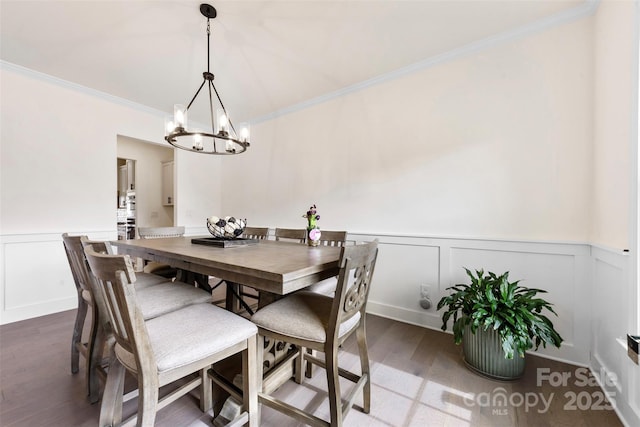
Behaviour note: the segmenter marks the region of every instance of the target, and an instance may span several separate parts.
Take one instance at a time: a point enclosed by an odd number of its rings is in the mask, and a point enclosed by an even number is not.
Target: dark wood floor
[[[614,411],[606,409],[601,390],[597,387],[581,386],[584,369],[537,357],[528,356],[525,377],[516,382],[502,382],[490,380],[473,373],[465,367],[460,355],[460,348],[453,344],[451,335],[374,316],[368,316],[368,334],[372,371],[372,411],[367,416],[354,408],[345,419],[346,426],[569,426],[622,426]],[[97,426],[99,404],[92,405],[86,400],[83,376],[84,363],[78,375],[70,374],[70,342],[75,310],[0,326],[0,425],[5,427],[16,426]],[[289,381],[277,391],[278,396],[313,411],[320,416],[326,416],[328,411],[323,370],[318,369],[313,379],[300,386]],[[204,414],[199,411],[196,396],[186,396],[158,413],[158,426],[212,426],[212,413]],[[279,427],[300,425],[268,408],[262,408],[262,425]],[[356,371],[358,366],[355,342],[347,341],[340,356],[341,364]],[[570,376],[566,386],[551,387],[547,380],[537,385],[537,375],[544,368],[556,379],[561,375]]]

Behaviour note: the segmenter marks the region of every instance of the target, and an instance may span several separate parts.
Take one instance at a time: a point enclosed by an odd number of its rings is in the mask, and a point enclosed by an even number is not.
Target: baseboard
[[[11,323],[60,312],[75,309],[77,308],[77,298],[65,298],[57,300],[50,300],[42,303],[18,307],[6,310],[0,311],[0,325]]]
[[[435,305],[428,311],[423,311],[411,310],[370,300],[367,303],[367,312],[378,316],[418,326],[426,327],[435,330],[439,330],[442,323],[440,316],[435,313]]]

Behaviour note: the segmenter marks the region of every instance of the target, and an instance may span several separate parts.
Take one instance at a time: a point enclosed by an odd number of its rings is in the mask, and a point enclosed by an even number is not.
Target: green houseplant
[[[448,322],[452,317],[454,340],[456,344],[462,343],[466,363],[475,370],[492,377],[503,379],[513,379],[521,376],[524,369],[524,358],[526,350],[549,344],[559,347],[563,340],[549,319],[543,313],[544,309],[556,314],[550,303],[541,298],[537,297],[537,293],[547,293],[543,290],[519,286],[519,281],[509,282],[509,271],[499,276],[491,272],[486,273],[482,270],[478,270],[474,273],[465,268],[466,272],[470,279],[470,284],[457,284],[448,288],[452,292],[440,300],[437,306],[438,310],[447,307],[442,316],[442,330],[446,330]],[[477,346],[488,348],[475,348]]]

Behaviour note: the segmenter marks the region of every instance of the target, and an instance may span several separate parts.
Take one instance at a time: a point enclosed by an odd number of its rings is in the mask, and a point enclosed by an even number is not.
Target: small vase
[[[319,246],[320,242],[321,231],[318,227],[314,227],[316,228],[307,229],[307,242],[309,246]]]

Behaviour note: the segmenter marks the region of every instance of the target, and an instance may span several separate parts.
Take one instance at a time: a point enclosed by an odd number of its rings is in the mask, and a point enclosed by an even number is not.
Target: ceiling
[[[215,82],[227,109],[236,122],[257,119],[300,103],[394,71],[486,38],[514,30],[581,6],[584,1],[470,0],[439,1],[425,0],[334,0],[259,0],[209,1],[217,9],[218,17],[212,21],[211,54]],[[92,1],[20,1],[0,0],[0,56],[2,60],[163,111],[171,112],[175,103],[188,103],[202,81],[202,72],[206,70],[206,18],[199,13],[199,1]]]

